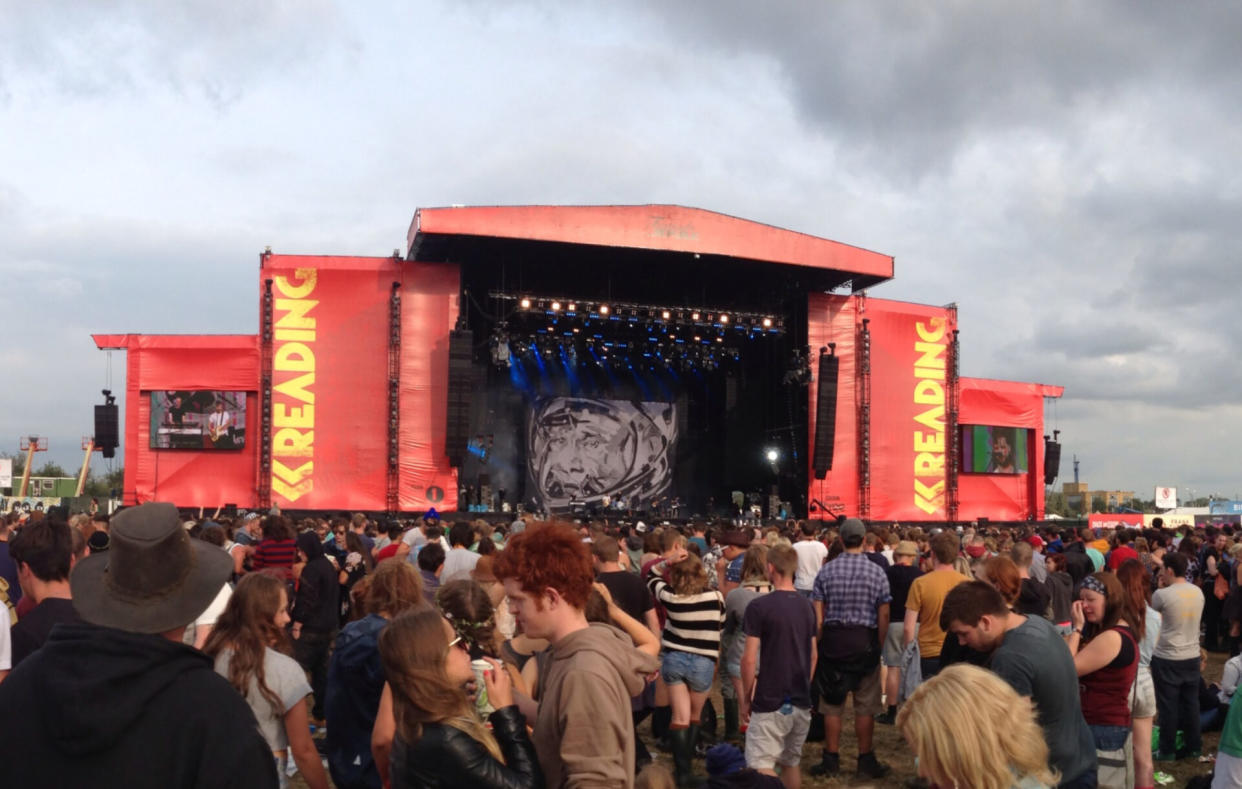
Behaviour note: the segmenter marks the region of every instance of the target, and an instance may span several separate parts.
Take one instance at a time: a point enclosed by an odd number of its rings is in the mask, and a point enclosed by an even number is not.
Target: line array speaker
[[[822,480],[832,467],[835,438],[835,423],[839,367],[839,359],[835,355],[822,351],[819,360],[816,411],[816,430],[812,463],[815,478]]]
[[[1045,443],[1044,474],[1044,485],[1051,485],[1058,475],[1061,452],[1061,443],[1046,438]]]
[[[104,458],[113,458],[119,443],[118,426],[119,422],[118,413],[118,407],[114,404],[94,405],[95,428],[94,433],[95,444],[102,450]]]
[[[452,466],[458,467],[462,465],[469,441],[470,417],[473,376],[472,364],[473,344],[473,332],[467,329],[450,331],[449,347],[448,392],[446,432],[446,453]]]

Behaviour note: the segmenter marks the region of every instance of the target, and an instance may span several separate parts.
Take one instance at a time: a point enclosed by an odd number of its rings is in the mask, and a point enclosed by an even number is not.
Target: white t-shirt
[[[6,606],[0,603],[0,671],[8,671],[12,666],[10,630],[10,618]]]
[[[183,643],[194,646],[197,636],[197,631],[200,626],[213,627],[225,609],[232,594],[232,588],[229,583],[225,583],[214,599],[199,617],[185,629],[183,636]]]
[[[798,562],[795,580],[795,587],[800,590],[807,591],[813,589],[814,581],[828,554],[828,549],[819,540],[801,540],[792,544],[798,558]]]
[[[278,714],[273,708],[269,701],[260,693],[256,678],[252,676],[246,698],[259,723],[260,729],[271,750],[275,751],[288,749],[288,739],[284,724],[284,714],[312,691],[307,682],[305,673],[295,659],[267,647],[264,658],[264,669],[266,685],[282,703]],[[214,666],[216,672],[227,679],[232,650],[225,648],[217,655]]]
[[[466,548],[456,547],[447,552],[440,578],[442,583],[463,578],[470,579],[470,573],[478,562],[480,555]]]

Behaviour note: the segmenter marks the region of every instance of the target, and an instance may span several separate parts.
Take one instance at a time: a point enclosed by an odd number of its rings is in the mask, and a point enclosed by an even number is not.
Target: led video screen
[[[150,449],[220,450],[234,450],[245,446],[246,391],[189,390],[150,392]]]
[[[961,427],[962,471],[974,473],[1005,474],[1021,474],[1027,472],[1027,430],[1018,428],[994,426],[966,425]]]

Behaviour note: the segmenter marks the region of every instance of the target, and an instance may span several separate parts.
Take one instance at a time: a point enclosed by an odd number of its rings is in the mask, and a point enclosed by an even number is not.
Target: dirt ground
[[[803,786],[812,787],[903,787],[906,781],[915,777],[913,754],[893,726],[876,725],[875,744],[877,754],[881,761],[892,767],[892,772],[883,780],[854,780],[853,771],[857,756],[857,747],[852,735],[851,714],[848,710],[840,749],[842,773],[834,778],[812,778],[808,770],[821,760],[822,743],[808,742],[803,751]],[[1173,775],[1174,781],[1167,786],[1182,787],[1194,776],[1211,774],[1212,764],[1182,761],[1171,763],[1157,763],[1155,770]],[[1206,675],[1208,683],[1219,682],[1226,656],[1218,653],[1209,653]],[[668,756],[652,746],[648,723],[640,727],[640,734],[659,763],[672,767]],[[1219,739],[1219,732],[1203,734],[1203,752],[1207,755],[1215,755]],[[290,786],[302,788],[306,785],[299,774],[290,779]],[[696,760],[696,770],[705,776],[702,760]],[[723,706],[717,693],[714,700],[717,710],[722,710]]]

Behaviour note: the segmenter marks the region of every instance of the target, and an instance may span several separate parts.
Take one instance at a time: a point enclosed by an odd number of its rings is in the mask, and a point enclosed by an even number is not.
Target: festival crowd
[[[1159,763],[1201,758],[1203,731],[1222,730],[1211,787],[1242,787],[1242,708],[1231,705],[1242,675],[1242,532],[1230,527],[1107,530],[968,527],[959,530],[873,525],[851,518],[741,527],[728,523],[442,522],[434,509],[416,522],[371,519],[361,514],[293,519],[279,512],[188,518],[171,504],[149,503],[105,515],[7,514],[0,527],[0,786],[277,787],[297,773],[310,789],[437,787],[799,787],[807,741],[823,743],[809,773],[884,779],[894,759],[915,760],[916,785],[946,788],[1153,787]],[[1204,682],[1205,648],[1231,653],[1219,686]],[[876,753],[876,726],[896,727],[910,752]],[[841,742],[852,740],[858,757],[843,761]]]

